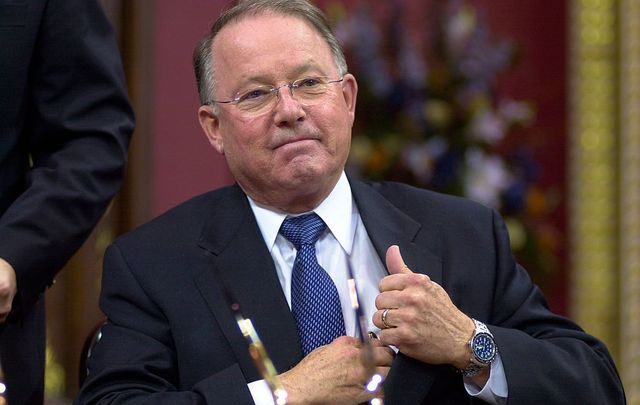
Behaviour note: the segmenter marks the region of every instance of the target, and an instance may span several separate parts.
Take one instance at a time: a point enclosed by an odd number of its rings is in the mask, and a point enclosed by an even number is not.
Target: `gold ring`
[[[382,313],[381,319],[383,324],[385,327],[386,328],[393,328],[393,326],[389,325],[386,320],[388,312],[391,309],[387,308]]]

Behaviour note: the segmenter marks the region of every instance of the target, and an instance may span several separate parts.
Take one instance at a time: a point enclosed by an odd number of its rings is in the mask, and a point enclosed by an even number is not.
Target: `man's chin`
[[[285,186],[289,185],[291,189],[307,188],[314,189],[312,188],[324,187],[324,184],[331,181],[333,171],[329,170],[325,166],[312,164],[301,162],[293,162],[281,173],[284,174],[281,183]]]

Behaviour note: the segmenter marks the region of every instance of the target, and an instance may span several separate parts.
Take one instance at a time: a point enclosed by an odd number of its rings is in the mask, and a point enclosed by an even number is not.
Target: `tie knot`
[[[313,245],[317,241],[319,237],[326,228],[326,225],[320,217],[316,213],[312,213],[296,217],[287,217],[280,228],[280,233],[294,245],[299,250],[301,245]]]

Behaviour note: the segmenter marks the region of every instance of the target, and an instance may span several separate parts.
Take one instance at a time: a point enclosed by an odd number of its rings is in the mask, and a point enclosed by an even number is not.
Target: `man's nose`
[[[294,85],[291,83],[285,83],[275,89],[276,95],[278,99],[282,98],[283,97],[289,97],[296,100],[297,102],[297,98],[294,92]]]
[[[275,107],[276,111],[276,119],[279,123],[296,121],[302,118],[306,115],[302,104],[299,99],[295,96],[295,93],[291,84],[283,84],[277,88],[277,103]]]

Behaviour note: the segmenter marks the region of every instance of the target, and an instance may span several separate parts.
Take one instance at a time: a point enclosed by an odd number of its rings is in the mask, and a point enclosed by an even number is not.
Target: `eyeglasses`
[[[269,111],[274,107],[280,95],[279,90],[284,87],[288,87],[290,91],[291,96],[301,103],[308,105],[312,105],[320,101],[322,96],[327,92],[330,84],[342,82],[344,77],[333,80],[327,77],[305,77],[292,82],[283,84],[277,87],[265,85],[252,88],[237,93],[234,99],[226,101],[211,100],[206,103],[208,106],[214,103],[225,104],[235,104],[239,110],[247,114],[256,115]]]

